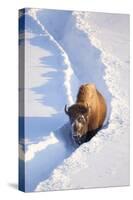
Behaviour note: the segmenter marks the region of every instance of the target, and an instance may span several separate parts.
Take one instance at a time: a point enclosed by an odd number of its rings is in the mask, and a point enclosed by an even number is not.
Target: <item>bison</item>
[[[68,108],[66,104],[65,107],[65,113],[69,116],[70,124],[71,124],[72,136],[73,140],[80,145],[81,144],[90,140],[102,127],[106,116],[107,110],[106,103],[104,98],[101,93],[97,90],[94,84],[85,84],[80,87],[78,92],[77,97],[76,103],[69,107]]]

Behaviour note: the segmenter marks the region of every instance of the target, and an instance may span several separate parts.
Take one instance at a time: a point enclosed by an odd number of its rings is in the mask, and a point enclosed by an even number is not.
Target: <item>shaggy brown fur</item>
[[[89,117],[88,131],[93,130],[98,128],[101,127],[105,119],[106,115],[106,105],[105,100],[104,98],[96,88],[94,84],[86,84],[81,86],[78,93],[77,98],[76,104],[82,104],[86,106],[87,105],[89,106],[90,110],[91,113],[88,113]]]
[[[106,116],[106,109],[107,111],[106,103],[104,98],[101,94],[96,88],[94,84],[85,84],[80,87],[77,95],[77,99],[75,104],[68,108],[68,112],[65,108],[65,111],[69,116],[71,123],[76,122],[74,126],[74,131],[78,133],[80,137],[88,134],[92,135],[97,132],[95,131],[102,127],[104,121]],[[83,116],[82,117],[81,121],[80,123],[79,117]]]

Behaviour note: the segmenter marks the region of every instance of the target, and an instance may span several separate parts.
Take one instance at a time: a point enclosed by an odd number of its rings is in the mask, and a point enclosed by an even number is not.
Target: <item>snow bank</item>
[[[43,140],[36,144],[33,144],[29,145],[27,150],[25,154],[25,161],[28,161],[34,158],[35,154],[47,148],[49,145],[55,144],[59,141],[54,137],[53,133],[51,133],[50,136],[49,136]]]
[[[26,20],[25,29],[21,31],[20,44],[20,49],[25,46],[25,88],[20,88],[20,93],[25,93],[25,116],[24,120],[25,124],[25,139],[20,133],[20,157],[21,163],[25,161],[25,177],[26,191],[33,191],[38,183],[42,180],[46,179],[54,168],[55,168],[61,163],[63,159],[67,157],[72,153],[73,149],[72,145],[66,145],[66,141],[70,141],[72,140],[67,138],[70,132],[68,124],[64,125],[67,120],[66,116],[64,113],[64,108],[65,104],[71,105],[75,101],[76,91],[78,88],[78,81],[72,70],[68,56],[63,49],[49,33],[36,17],[36,10],[28,9],[27,8],[25,16]],[[55,160],[55,155],[59,150],[58,156]],[[22,14],[19,21],[23,20],[23,16]],[[39,166],[46,169],[39,170]],[[25,37],[25,44],[24,41],[24,35]],[[23,34],[24,30],[26,34]],[[74,85],[74,88],[70,86]],[[65,134],[61,133],[65,132]]]
[[[57,114],[60,112],[64,113],[64,106],[66,103],[70,105],[74,103],[76,94],[77,91],[73,91],[72,84],[74,85],[74,88],[78,89],[79,84],[77,79],[73,73],[72,67],[68,57],[64,50],[54,38],[47,30],[43,24],[37,19],[36,15],[37,9],[26,9],[25,40],[25,62],[26,60],[25,67],[25,116],[32,116],[36,117],[45,116],[49,117]],[[24,34],[21,32],[21,41],[20,50],[24,44],[22,41]],[[54,99],[53,104],[51,101]],[[58,89],[58,95],[56,94]]]
[[[54,43],[57,48],[58,49],[60,50],[60,54],[62,55],[64,63],[65,66],[66,64],[66,69],[64,71],[65,75],[64,79],[64,83],[66,91],[67,98],[68,102],[70,105],[74,103],[73,97],[75,93],[75,91],[72,91],[71,87],[71,81],[73,74],[73,72],[69,58],[67,54],[62,47],[54,38],[49,32],[48,32],[50,28],[51,30],[52,24],[48,23],[49,27],[47,30],[45,27],[40,21],[37,17],[37,13],[38,9],[29,9],[29,10],[28,14],[33,17],[33,18],[42,29],[43,32],[47,34],[50,40]],[[56,11],[55,10],[55,15],[52,15],[52,13],[46,11],[44,16],[49,20],[50,16],[52,17],[52,21],[53,23],[57,21],[58,23],[58,19],[60,15],[58,17],[58,12],[61,13],[58,11]],[[60,23],[60,26],[56,27],[58,31],[63,25],[63,24]],[[72,83],[73,84],[75,85],[75,89],[76,87],[77,81],[75,77],[75,82]],[[63,20],[61,20],[63,23],[64,19],[66,22],[66,16],[65,18],[63,14]],[[47,20],[43,19],[46,23],[47,25]],[[54,28],[53,30],[55,30]],[[57,12],[57,15],[56,13]]]
[[[59,42],[63,47],[67,53],[72,64],[72,66],[76,75],[79,79],[81,83],[88,82],[94,82],[99,90],[103,93],[108,104],[108,111],[109,127],[101,131],[88,143],[82,145],[54,171],[48,179],[42,182],[37,186],[36,191],[55,190],[63,189],[82,188],[108,186],[129,185],[129,106],[129,87],[128,83],[129,75],[129,51],[124,50],[129,48],[129,32],[120,32],[126,25],[128,30],[129,21],[128,16],[96,13],[78,12],[73,12],[71,19],[69,18],[63,37]]]

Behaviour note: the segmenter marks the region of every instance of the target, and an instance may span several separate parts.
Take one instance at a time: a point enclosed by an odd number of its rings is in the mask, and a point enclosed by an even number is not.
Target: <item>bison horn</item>
[[[68,106],[66,104],[64,109],[66,114],[68,114]]]

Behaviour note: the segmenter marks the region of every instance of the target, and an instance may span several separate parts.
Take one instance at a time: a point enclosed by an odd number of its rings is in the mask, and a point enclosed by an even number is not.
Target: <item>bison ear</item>
[[[64,110],[67,115],[69,115],[69,108],[66,104]]]

